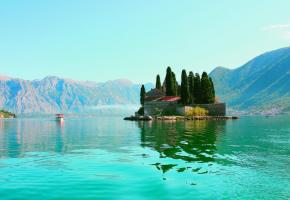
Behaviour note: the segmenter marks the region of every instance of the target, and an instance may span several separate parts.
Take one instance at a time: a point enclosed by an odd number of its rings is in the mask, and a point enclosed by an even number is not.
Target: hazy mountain
[[[251,60],[244,65],[234,70],[230,70],[222,67],[218,67],[211,72],[210,75],[212,77],[215,84],[217,95],[231,107],[240,110],[250,110],[263,111],[273,109],[284,111],[290,111],[290,47],[288,47],[268,52],[263,54]]]
[[[75,112],[93,109],[105,105],[118,105],[139,104],[139,99],[140,85],[134,84],[127,80],[122,79],[101,83],[77,81],[55,77],[47,77],[41,80],[36,80],[30,81],[12,78],[4,76],[0,76],[0,107],[16,113],[50,113],[62,111],[65,112]],[[148,90],[153,84],[146,84]]]
[[[140,85],[134,84],[127,80],[122,79],[100,83],[84,81],[77,81],[55,77],[47,77],[41,80],[35,80],[31,81],[7,77],[0,75],[0,107],[16,113],[51,113],[63,111],[64,112],[74,112],[94,110],[98,110],[107,106],[126,105],[139,104],[139,99]],[[236,69],[232,70],[221,67],[214,69],[210,74],[214,81],[217,95],[221,100],[226,102],[229,107],[237,110],[258,111],[267,111],[272,109],[290,112],[290,47],[265,53],[253,59],[244,65]],[[148,83],[146,87],[148,91],[153,85]]]

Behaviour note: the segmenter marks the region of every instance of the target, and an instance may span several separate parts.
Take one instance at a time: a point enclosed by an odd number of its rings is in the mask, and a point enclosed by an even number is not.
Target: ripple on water
[[[290,128],[289,118],[273,118],[269,119],[243,118],[235,122],[217,121],[184,122],[168,123],[143,123],[133,122],[127,123],[118,118],[99,118],[66,120],[63,126],[50,121],[25,120],[6,122],[0,131],[0,193],[1,199],[116,199],[174,199],[232,199],[287,199],[289,179]]]

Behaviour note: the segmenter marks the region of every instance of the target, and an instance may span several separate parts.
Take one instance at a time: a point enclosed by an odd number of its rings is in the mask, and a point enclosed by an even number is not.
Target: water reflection
[[[63,154],[68,153],[74,153],[73,150],[94,149],[101,149],[110,152],[126,152],[126,147],[133,145],[138,145],[138,136],[136,132],[137,127],[133,124],[128,130],[129,123],[124,123],[121,118],[94,118],[80,119],[69,119],[64,122],[58,122],[52,119],[26,119],[4,120],[0,120],[0,157],[9,157],[13,158],[22,157],[28,152],[44,152],[59,153]]]
[[[209,163],[214,162],[215,158],[216,148],[216,143],[220,136],[220,135],[224,133],[225,125],[226,121],[184,121],[172,122],[160,121],[158,122],[141,122],[138,124],[141,130],[141,145],[144,147],[148,147],[155,150],[160,154],[160,158],[171,158],[176,160],[180,160],[186,163],[191,163],[195,162],[202,163]],[[173,168],[177,166],[177,164],[163,164],[159,162],[154,164],[158,170],[160,170],[164,173]],[[176,170],[181,172],[187,169],[183,167]]]
[[[214,121],[146,122],[142,123],[125,121],[121,118],[66,118],[65,124],[60,124],[50,119],[30,119],[0,120],[0,199],[65,199],[155,199],[159,197],[166,199],[217,199],[219,194],[225,199],[289,199],[289,188],[284,186],[289,185],[289,159],[290,119],[288,115],[274,118],[249,117],[234,121]]]
[[[21,129],[12,125],[14,124],[10,122],[12,121],[6,121],[6,123],[5,124],[4,120],[0,120],[0,142],[1,142],[0,144],[2,148],[0,149],[1,151],[5,151],[7,149],[11,149],[11,151],[7,151],[6,153],[8,157],[17,157],[19,154],[21,147],[20,142],[21,144],[21,140],[20,131]],[[13,129],[11,128],[15,129],[14,134],[4,134],[9,131],[7,130]],[[7,147],[7,148],[5,147],[6,145]],[[7,142],[8,141],[10,142]]]
[[[14,158],[18,157],[22,157],[25,152],[41,151],[45,151],[47,150],[52,151],[61,152],[63,148],[63,137],[64,131],[62,125],[56,124],[56,122],[51,120],[46,121],[24,120],[1,120],[0,133],[0,157],[10,157]]]
[[[64,121],[56,121],[56,132],[55,145],[56,143],[55,148],[55,152],[63,152],[65,150],[64,147],[65,146],[64,143],[65,127]]]

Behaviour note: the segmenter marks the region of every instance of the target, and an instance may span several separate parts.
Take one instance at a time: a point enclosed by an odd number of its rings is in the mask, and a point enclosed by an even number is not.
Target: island
[[[17,116],[13,113],[10,112],[2,109],[1,111],[0,109],[0,119],[3,118],[16,118]]]
[[[218,97],[216,97],[215,92],[214,84],[212,80],[205,71],[201,76],[197,73],[189,72],[188,76],[186,70],[182,70],[181,77],[181,85],[177,82],[175,74],[171,69],[171,67],[167,67],[165,79],[161,85],[160,75],[156,75],[156,83],[155,88],[147,92],[146,91],[144,85],[141,86],[140,95],[140,101],[141,107],[134,115],[124,118],[126,120],[150,120],[154,119],[159,120],[201,120],[238,119],[238,117],[232,116],[226,116],[226,104],[219,101]]]

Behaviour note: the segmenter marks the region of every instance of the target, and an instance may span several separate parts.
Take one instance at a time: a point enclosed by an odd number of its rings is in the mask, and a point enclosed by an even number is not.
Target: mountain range
[[[11,112],[18,113],[44,113],[67,112],[81,112],[105,108],[109,110],[107,106],[115,106],[119,105],[124,108],[127,105],[135,105],[139,104],[140,85],[134,84],[128,80],[122,79],[100,83],[85,81],[78,81],[51,76],[45,78],[40,80],[32,80],[32,81],[9,77],[0,75],[0,109],[5,109]],[[212,78],[215,85],[216,94],[220,99],[220,101],[226,102],[230,110],[262,112],[268,111],[283,112],[290,112],[290,47],[280,49],[268,52],[256,57],[240,67],[235,69],[229,69],[222,67],[217,67],[209,74]],[[147,91],[154,86],[151,82],[145,85]]]
[[[266,111],[283,112],[290,112],[290,47],[287,47],[265,53],[256,57],[240,67],[232,70],[222,67],[215,68],[210,74],[214,82],[217,96],[221,99],[221,101],[227,102],[228,106],[232,109],[243,111],[268,112]]]
[[[67,112],[81,112],[90,110],[109,105],[119,105],[138,104],[139,102],[140,85],[134,84],[128,80],[122,79],[100,83],[85,81],[77,81],[51,76],[45,78],[41,80],[34,80],[32,81],[12,78],[4,76],[0,76],[0,107],[16,113],[44,113]],[[150,84],[146,84],[147,89],[153,86]]]

